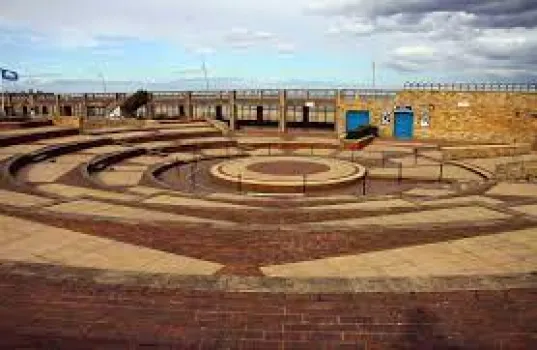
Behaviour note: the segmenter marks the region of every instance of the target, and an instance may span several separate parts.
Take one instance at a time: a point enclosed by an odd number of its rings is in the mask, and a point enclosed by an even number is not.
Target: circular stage
[[[212,177],[221,183],[232,184],[245,191],[251,191],[275,193],[296,193],[315,190],[328,189],[351,184],[362,178],[365,174],[365,168],[358,164],[336,159],[316,157],[284,156],[264,157],[250,157],[224,161],[213,166],[210,171]]]

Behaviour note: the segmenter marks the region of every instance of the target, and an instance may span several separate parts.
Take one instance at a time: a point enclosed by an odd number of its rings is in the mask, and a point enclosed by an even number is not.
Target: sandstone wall
[[[412,106],[414,113],[414,139],[432,139],[453,141],[497,143],[529,143],[534,145],[537,141],[537,93],[509,92],[493,92],[471,91],[467,92],[447,91],[409,91],[400,91],[394,98],[388,97],[382,97],[364,96],[351,101],[340,101],[338,111],[338,133],[344,133],[347,110],[369,110],[371,123],[380,127],[380,136],[387,137],[393,136],[394,122],[393,111],[395,106]],[[390,124],[382,125],[381,120],[383,111],[392,112]],[[427,127],[421,125],[421,119],[426,110],[429,114],[431,124]]]
[[[414,134],[417,139],[438,139],[460,141],[470,141],[500,143],[525,142],[533,143],[537,134],[537,117],[532,117],[530,113],[537,113],[537,94],[533,93],[505,92],[463,92],[441,91],[401,91],[396,98],[396,105],[412,105],[415,115]],[[430,127],[422,127],[420,121],[424,111],[429,111]]]
[[[66,127],[72,127],[79,128],[80,126],[80,119],[79,117],[67,116],[54,116],[52,119],[53,125],[57,126]]]

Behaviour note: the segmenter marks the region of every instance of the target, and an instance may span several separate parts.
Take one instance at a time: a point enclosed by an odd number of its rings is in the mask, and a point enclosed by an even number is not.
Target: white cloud
[[[402,46],[395,49],[394,53],[398,56],[402,56],[406,57],[410,56],[415,57],[420,57],[426,56],[430,57],[434,55],[437,51],[432,47],[419,45],[417,46]]]

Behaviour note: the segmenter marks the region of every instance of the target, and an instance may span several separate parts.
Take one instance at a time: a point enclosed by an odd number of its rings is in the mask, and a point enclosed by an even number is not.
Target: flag
[[[17,81],[19,77],[17,72],[4,69],[2,69],[1,72],[1,78],[4,80],[13,81]]]

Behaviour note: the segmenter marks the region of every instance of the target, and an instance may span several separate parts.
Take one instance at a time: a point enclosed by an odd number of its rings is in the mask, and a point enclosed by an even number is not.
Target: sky
[[[21,80],[15,84],[5,83],[6,89],[36,88],[61,92],[121,91],[145,88],[156,90],[206,88],[201,62],[205,62],[210,88],[319,87],[371,87],[373,83],[373,62],[375,62],[375,82],[377,87],[397,87],[407,82],[536,82],[537,75],[537,0],[278,0],[262,1],[240,0],[155,0],[149,1],[127,0],[0,0],[0,67],[20,72]]]

